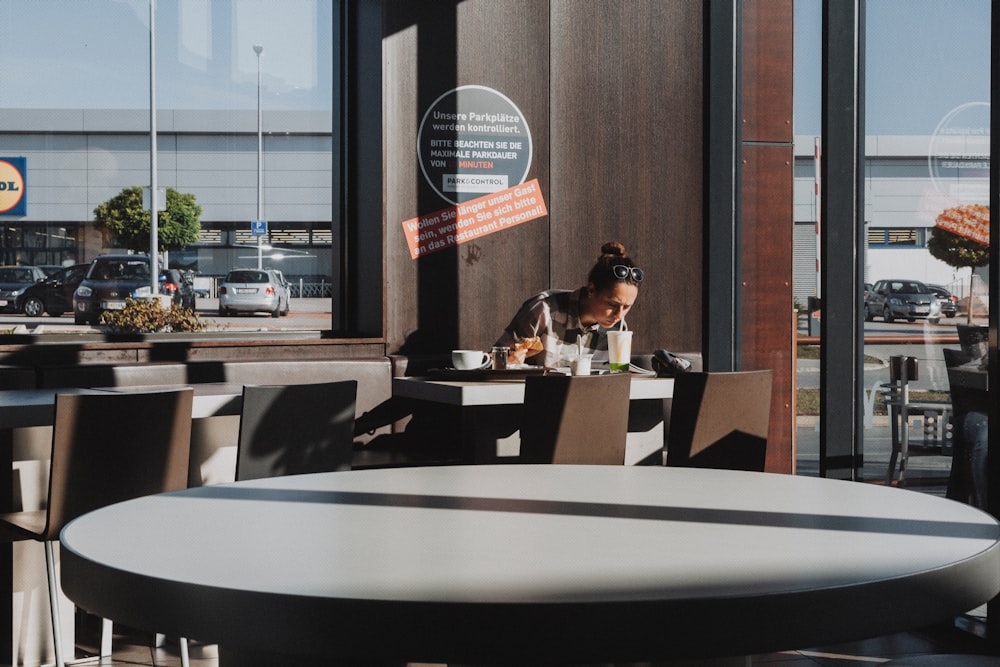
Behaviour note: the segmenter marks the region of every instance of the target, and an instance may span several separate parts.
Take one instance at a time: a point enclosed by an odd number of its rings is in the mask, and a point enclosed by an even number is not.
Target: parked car
[[[957,315],[958,309],[958,297],[952,294],[949,290],[942,286],[933,284],[928,284],[928,288],[935,294],[940,304],[941,314],[949,318],[953,318]]]
[[[61,268],[40,282],[33,284],[24,291],[22,298],[22,312],[28,317],[37,317],[45,313],[57,318],[66,312],[73,310],[73,294],[84,278],[90,265],[86,262]]]
[[[940,320],[941,312],[940,303],[928,286],[920,281],[907,279],[878,280],[869,292],[865,302],[865,321],[871,321],[875,317],[882,317],[885,322],[890,323],[897,318],[904,318],[908,321],[912,322],[919,318],[927,320],[936,325]]]
[[[0,271],[0,312],[9,313],[22,313],[24,300],[24,293],[28,288],[44,279],[45,275],[42,270],[34,266],[1,266]]]
[[[152,294],[149,257],[145,255],[102,255],[93,260],[84,279],[77,288],[73,296],[74,319],[77,324],[97,323],[102,313],[109,310],[119,310],[125,307],[127,298],[139,298],[148,297]],[[161,277],[159,284],[160,293],[174,295],[167,291],[167,281]]]
[[[220,315],[224,316],[237,312],[249,313],[260,312],[268,312],[274,317],[289,314],[290,288],[280,271],[268,269],[236,269],[230,271],[220,286],[218,292]]]
[[[172,303],[192,311],[196,310],[196,295],[191,275],[176,269],[164,269],[160,274],[160,293],[172,295]]]

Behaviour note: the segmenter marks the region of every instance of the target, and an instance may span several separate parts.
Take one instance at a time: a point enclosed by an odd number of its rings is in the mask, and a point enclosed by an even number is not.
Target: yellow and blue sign
[[[26,157],[0,157],[0,215],[25,216],[27,211],[26,202]]]

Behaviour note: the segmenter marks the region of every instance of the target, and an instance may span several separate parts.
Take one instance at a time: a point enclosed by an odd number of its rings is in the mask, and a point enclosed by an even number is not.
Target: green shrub
[[[144,299],[136,300],[128,298],[124,309],[104,312],[100,318],[100,324],[107,326],[112,333],[124,333],[191,332],[204,330],[205,325],[193,311],[173,304],[168,310],[162,307],[158,299]]]

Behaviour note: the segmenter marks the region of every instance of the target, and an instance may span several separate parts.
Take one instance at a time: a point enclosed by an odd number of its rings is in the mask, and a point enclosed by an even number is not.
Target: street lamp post
[[[261,54],[264,46],[258,44],[252,46],[257,58],[257,181],[257,217],[258,225],[263,219],[262,186],[263,182],[262,157],[262,124],[261,101]],[[262,270],[263,250],[263,234],[258,234],[257,268]]]
[[[158,292],[158,249],[157,162],[156,91],[155,46],[155,0],[150,0],[149,5],[150,17],[150,37],[149,41],[150,51],[150,194],[150,278],[151,298],[155,299]]]

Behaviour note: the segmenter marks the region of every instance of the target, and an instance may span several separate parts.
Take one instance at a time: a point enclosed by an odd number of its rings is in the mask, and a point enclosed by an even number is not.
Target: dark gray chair
[[[98,392],[83,394],[56,394],[47,509],[1,514],[0,520],[9,541],[33,539],[44,543],[56,663],[60,667],[65,664],[58,607],[59,588],[56,577],[53,543],[58,541],[60,531],[71,520],[85,513],[129,499],[187,488],[192,416],[193,391],[190,387],[160,391]],[[110,622],[105,619],[101,654],[110,654]],[[187,642],[181,639],[182,663],[187,665]]]
[[[733,372],[689,372],[676,375],[667,443],[667,465],[706,468],[763,471],[765,467],[767,442],[771,405],[772,370]]]
[[[951,456],[952,432],[947,428],[951,425],[952,401],[927,400],[915,401],[910,398],[909,383],[919,378],[918,358],[910,356],[898,355],[889,358],[890,381],[885,387],[884,401],[889,414],[892,448],[885,480],[886,485],[891,485],[895,477],[898,486],[903,486],[910,456],[930,455]],[[910,425],[911,416],[923,417],[924,426],[922,434],[915,434]]]
[[[572,376],[557,374],[526,377],[524,407],[520,433],[520,461],[526,463],[591,464],[623,465],[625,460],[625,448],[628,425],[630,374]]]
[[[952,407],[953,436],[952,461],[945,497],[985,509],[987,497],[985,450],[975,448],[975,442],[966,442],[966,420],[969,414],[974,412],[989,415],[989,391],[976,386],[970,386],[964,373],[959,373],[959,367],[980,360],[974,352],[944,348],[943,353],[948,375]]]
[[[324,383],[281,385],[244,385],[236,468],[236,481],[297,474],[351,469],[357,390],[356,379]]]

